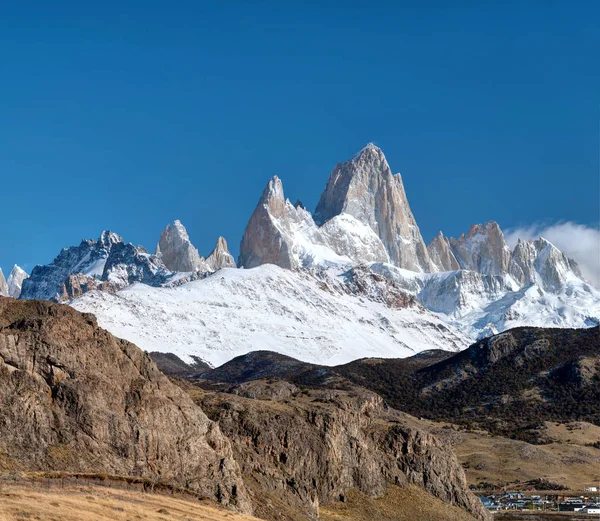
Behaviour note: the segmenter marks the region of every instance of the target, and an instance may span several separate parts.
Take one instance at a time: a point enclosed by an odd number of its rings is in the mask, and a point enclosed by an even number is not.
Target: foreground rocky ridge
[[[6,298],[0,299],[0,419],[0,469],[5,470],[57,470],[142,476],[177,484],[245,513],[253,511],[265,519],[317,520],[319,504],[341,500],[353,488],[371,497],[383,497],[387,487],[415,483],[439,499],[466,510],[478,519],[488,519],[482,505],[468,491],[462,469],[451,452],[430,435],[400,423],[394,412],[386,410],[379,396],[357,388],[355,392],[302,393],[291,384],[241,386],[232,394],[207,392],[182,384],[200,407],[159,371],[149,356],[130,343],[117,339],[97,326],[93,316],[76,312],[67,306],[39,301],[16,301]],[[202,410],[206,410],[215,421],[209,420]]]
[[[40,301],[17,301],[0,297],[0,432],[0,467],[9,470],[63,470],[143,476],[175,482],[243,512],[251,512],[251,506],[229,442],[220,430],[187,396],[158,370],[147,354],[128,342],[117,339],[97,326],[94,316],[79,313],[69,307]]]
[[[600,425],[600,412],[597,405],[600,401],[600,328],[596,327],[583,329],[533,328],[517,328],[481,340],[457,354],[439,350],[424,351],[411,357],[395,359],[367,358],[336,366],[328,366],[309,364],[269,352],[259,351],[237,358],[218,368],[203,371],[195,377],[204,382],[223,382],[229,385],[239,385],[266,378],[282,378],[298,386],[335,389],[359,385],[379,394],[392,406],[415,416],[477,427],[490,432],[537,443],[543,443],[543,437],[534,432],[542,422],[561,422],[584,421]],[[187,375],[195,375],[191,367]]]
[[[286,381],[259,380],[230,388],[228,393],[200,393],[192,391],[196,400],[232,441],[236,458],[246,479],[257,515],[266,519],[317,519],[320,506],[344,500],[349,490],[357,490],[371,497],[384,497],[389,485],[405,487],[412,482],[444,502],[464,509],[477,519],[484,520],[490,518],[479,500],[469,492],[463,470],[451,450],[427,432],[410,427],[399,413],[384,406],[383,401],[378,395],[357,387],[350,391],[332,390],[301,390]]]

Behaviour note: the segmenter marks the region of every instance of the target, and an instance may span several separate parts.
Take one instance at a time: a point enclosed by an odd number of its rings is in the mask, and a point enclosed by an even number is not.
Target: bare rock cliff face
[[[371,227],[381,240],[393,264],[399,267],[414,271],[425,272],[435,271],[435,267],[431,261],[408,202],[400,174],[393,175],[382,150],[369,143],[352,159],[335,167],[331,173],[325,189],[316,208],[316,217],[318,222],[324,223],[335,216],[344,213],[348,214]]]
[[[159,256],[169,270],[179,272],[192,272],[205,268],[205,262],[191,242],[186,229],[179,220],[175,220],[173,224],[169,224],[161,234],[159,241],[156,248],[155,255]]]
[[[206,259],[206,264],[211,271],[216,271],[222,268],[229,267],[236,267],[236,263],[234,258],[229,252],[226,240],[220,236],[217,241],[215,248]]]
[[[451,237],[450,242],[455,256],[462,269],[474,271],[484,275],[501,275],[508,272],[511,256],[511,252],[505,241],[504,236],[498,224],[492,220],[484,224],[472,225],[468,233],[462,235],[457,239]]]
[[[183,391],[171,383],[157,368],[148,355],[131,343],[116,338],[98,327],[92,315],[80,313],[69,307],[42,301],[18,301],[0,298],[0,450],[0,465],[11,470],[62,470],[144,476],[171,481],[244,512],[251,512],[251,506],[228,440]]]
[[[460,265],[455,256],[451,248],[449,240],[443,236],[441,230],[438,234],[427,247],[430,258],[432,262],[440,272],[460,270]]]
[[[247,225],[240,247],[239,266],[250,268],[269,263],[288,269],[293,268],[321,266],[331,263],[389,262],[389,257],[379,237],[365,224],[346,214],[336,216],[319,228],[311,215],[300,203],[293,205],[285,197],[281,180],[275,175],[266,186],[259,202]]]
[[[293,265],[289,242],[282,235],[276,224],[275,220],[285,218],[287,214],[283,188],[281,180],[275,175],[269,182],[265,188],[257,206],[248,223],[241,242],[239,263],[242,267],[251,268],[264,264],[275,264],[283,268],[290,269]]]
[[[465,509],[478,520],[488,520],[489,516],[478,499],[469,492],[464,473],[450,448],[442,444],[432,435],[405,425],[398,412],[384,408],[380,396],[357,387],[351,392],[332,390],[316,390],[299,392],[295,387],[283,382],[266,382],[254,381],[250,391],[240,385],[240,394],[259,398],[254,399],[220,393],[207,393],[200,400],[202,407],[232,441],[236,459],[241,467],[254,504],[255,514],[269,520],[295,520],[317,519],[319,505],[342,500],[349,490],[357,489],[373,497],[382,497],[390,484],[402,486],[413,482],[442,500]]]

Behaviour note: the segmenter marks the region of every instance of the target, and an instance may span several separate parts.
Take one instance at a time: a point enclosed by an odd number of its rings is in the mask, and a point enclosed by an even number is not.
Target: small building
[[[585,492],[598,492],[598,487],[595,486],[585,487]]]
[[[592,504],[593,505],[587,505],[579,511],[582,513],[587,514],[600,514],[600,505],[596,505]]]
[[[574,512],[579,511],[585,507],[586,505],[585,503],[578,501],[568,500],[563,502],[559,503],[558,508],[559,511],[569,511]]]

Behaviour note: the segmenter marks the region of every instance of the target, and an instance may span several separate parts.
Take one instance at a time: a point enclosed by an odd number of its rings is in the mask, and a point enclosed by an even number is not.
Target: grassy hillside
[[[255,517],[235,514],[227,510],[204,505],[197,501],[185,500],[162,495],[120,490],[95,486],[46,489],[15,485],[13,486],[0,486],[0,521],[23,521],[27,520],[50,521],[125,521],[129,520],[160,521],[259,521]]]

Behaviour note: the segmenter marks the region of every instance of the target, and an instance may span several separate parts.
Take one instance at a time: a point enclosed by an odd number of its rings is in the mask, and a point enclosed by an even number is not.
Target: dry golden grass
[[[38,490],[17,485],[0,488],[0,521],[127,521],[259,521],[255,517],[236,514],[227,510],[208,506],[198,501],[184,500],[163,495],[120,490],[96,486],[86,487],[73,487],[61,489]]]
[[[496,484],[513,483],[518,480],[522,483],[541,478],[564,486],[571,490],[579,491],[590,485],[598,484],[600,478],[600,450],[588,445],[600,441],[600,427],[584,422],[572,422],[565,424],[553,422],[544,422],[543,436],[553,442],[545,445],[533,445],[520,441],[491,435],[482,431],[470,431],[448,428],[450,425],[419,419],[405,415],[406,421],[412,425],[430,430],[447,443],[451,444],[459,460],[466,468],[466,474],[469,484],[476,485],[481,481]]]
[[[378,499],[373,499],[357,491],[351,491],[347,496],[345,502],[332,504],[324,506],[320,509],[320,516],[323,521],[474,521],[474,518],[464,511],[456,507],[448,505],[415,485],[409,485],[408,487],[402,488],[394,486],[389,487],[384,498]]]

